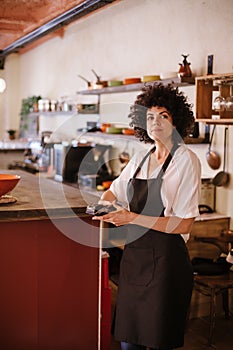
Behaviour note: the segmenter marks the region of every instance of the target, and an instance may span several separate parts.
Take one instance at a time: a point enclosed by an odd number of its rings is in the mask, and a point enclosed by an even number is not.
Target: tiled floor
[[[217,315],[215,329],[213,339],[213,344],[210,348],[207,343],[207,339],[209,326],[209,322],[208,317],[195,319],[191,319],[189,322],[189,326],[187,332],[185,336],[185,346],[178,350],[209,350],[213,349],[220,350],[233,350],[233,315],[231,314],[230,320],[226,320],[223,315]],[[120,344],[112,339],[111,346],[111,350],[120,350]],[[113,309],[116,297],[116,288],[112,288],[112,307]]]

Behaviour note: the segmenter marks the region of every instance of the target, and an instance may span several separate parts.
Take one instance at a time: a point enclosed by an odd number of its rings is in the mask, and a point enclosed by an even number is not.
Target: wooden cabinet
[[[212,244],[202,243],[199,241],[195,240],[196,237],[199,238],[217,237],[220,236],[222,231],[229,229],[230,218],[220,215],[214,213],[212,214],[202,214],[207,216],[203,220],[198,218],[194,223],[191,233],[190,238],[187,243],[187,246],[190,254],[190,258],[197,257],[216,258],[219,253],[219,249]]]
[[[233,73],[225,73],[227,74],[211,75],[202,76],[196,78],[196,120],[211,124],[224,124],[233,125],[233,111],[225,110],[219,111],[213,110],[213,105],[214,97],[216,97],[216,94],[226,99],[226,98],[230,96],[230,88],[233,83]]]
[[[219,257],[220,249],[216,246],[212,244],[200,242],[194,238],[201,238],[216,237],[220,236],[223,230],[229,229],[230,218],[225,216],[214,213],[212,214],[203,214],[203,218],[197,218],[193,226],[189,241],[188,241],[187,245],[191,259],[194,257],[204,257],[212,259]],[[209,298],[193,290],[190,311],[190,319],[199,317],[208,316],[210,311],[209,310],[210,307]],[[221,300],[221,296],[217,300],[216,310],[220,312],[222,309]],[[228,248],[222,244],[223,250]]]

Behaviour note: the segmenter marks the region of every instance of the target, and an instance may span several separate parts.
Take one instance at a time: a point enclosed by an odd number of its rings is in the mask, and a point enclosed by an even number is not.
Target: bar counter
[[[58,217],[85,216],[86,204],[97,201],[97,197],[89,192],[82,192],[78,189],[45,177],[43,173],[39,175],[33,175],[21,170],[5,170],[0,173],[10,173],[19,175],[21,178],[17,185],[10,194],[18,200],[14,203],[4,204],[0,204],[0,221],[25,220],[35,219],[39,220],[51,217]]]
[[[99,230],[98,223],[93,221],[85,212],[87,203],[96,201],[96,197],[87,193],[83,194],[77,189],[45,178],[20,171],[13,171],[21,176],[19,183],[10,194],[18,200],[13,204],[0,204],[0,310],[0,343],[2,349],[13,350],[41,350],[50,349],[69,350],[78,349],[87,350],[100,348],[99,293],[100,267]]]

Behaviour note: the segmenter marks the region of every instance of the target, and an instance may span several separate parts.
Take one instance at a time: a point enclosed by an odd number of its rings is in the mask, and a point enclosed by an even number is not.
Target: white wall
[[[19,92],[20,81],[19,78],[19,57],[17,54],[13,54],[8,57],[6,61],[5,68],[2,72],[0,71],[1,76],[5,79],[7,86],[6,90],[0,96],[0,121],[1,119],[0,128],[0,139],[7,138],[7,134],[6,130],[10,129],[14,129],[18,130],[19,126],[19,116],[21,104],[21,100]]]
[[[95,78],[90,69],[94,68],[104,79],[122,78],[130,76],[140,76],[146,74],[158,74],[164,71],[176,71],[179,67],[178,63],[182,60],[181,54],[189,53],[191,65],[194,74],[199,75],[206,73],[207,67],[207,54],[214,54],[214,73],[231,72],[233,67],[233,48],[231,43],[233,38],[232,20],[233,0],[175,0],[123,0],[108,8],[79,21],[67,27],[63,38],[57,37],[18,57],[19,75],[19,81],[15,83],[16,75],[11,56],[7,57],[6,63],[7,79],[10,97],[14,98],[11,88],[16,84],[18,91],[13,92],[18,100],[33,94],[40,94],[44,97],[56,98],[65,95],[72,95],[87,86],[76,74],[81,74],[91,80]],[[14,109],[17,114],[18,109]]]
[[[137,0],[122,0],[108,8],[70,25],[66,30],[63,38],[57,37],[22,55],[15,54],[7,57],[4,72],[8,88],[0,98],[1,123],[0,128],[0,139],[6,137],[6,128],[19,128],[19,113],[22,99],[32,95],[40,95],[44,97],[53,98],[69,95],[76,95],[77,90],[86,89],[86,85],[76,74],[80,74],[91,80],[96,80],[90,69],[94,68],[101,75],[102,79],[121,79],[131,76],[139,76],[169,71],[177,71],[182,60],[181,54],[190,54],[189,59],[194,75],[202,75],[207,73],[207,54],[214,54],[213,73],[220,73],[231,72],[233,68],[233,29],[232,22],[233,4],[232,0]],[[127,121],[126,110],[133,101],[135,94],[130,94],[104,97],[101,109],[103,121],[109,120],[123,122]],[[217,210],[233,217],[233,188],[232,180],[227,189],[219,188],[217,192]],[[223,142],[223,127],[219,126],[217,130],[214,144],[222,156]],[[227,169],[232,175],[233,171],[232,153],[228,152]],[[205,158],[205,149],[199,152],[204,167],[206,167]],[[229,150],[232,145],[232,127],[229,127]],[[196,96],[192,91],[192,100]]]

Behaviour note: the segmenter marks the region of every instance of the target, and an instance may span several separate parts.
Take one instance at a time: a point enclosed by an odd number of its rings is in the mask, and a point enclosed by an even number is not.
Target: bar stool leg
[[[216,307],[216,297],[215,288],[211,288],[211,294],[210,311],[210,325],[209,330],[208,345],[211,346],[212,342],[214,326],[215,326]]]
[[[222,301],[223,309],[225,313],[225,318],[228,319],[230,318],[229,313],[229,294],[228,290],[227,290],[223,292],[222,295]]]

